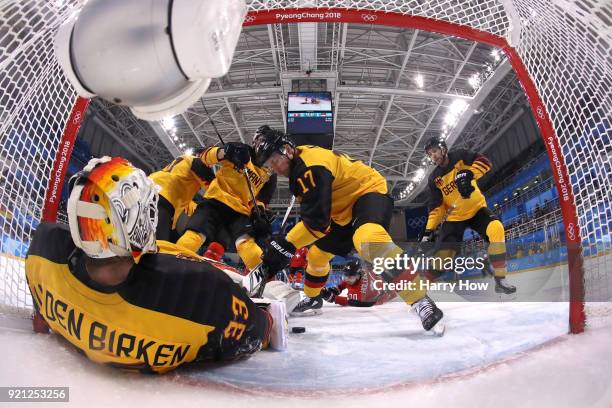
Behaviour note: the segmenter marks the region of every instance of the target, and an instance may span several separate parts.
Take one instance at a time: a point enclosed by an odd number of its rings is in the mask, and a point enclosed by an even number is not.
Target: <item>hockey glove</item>
[[[333,303],[338,295],[339,295],[341,291],[340,290],[337,286],[332,286],[334,287],[325,287],[321,289],[321,295],[324,300],[328,302]]]
[[[432,230],[424,230],[420,235],[418,238],[419,242],[423,243],[425,242],[429,242],[433,240],[433,235],[434,231]]]
[[[267,268],[270,275],[274,275],[289,265],[290,261],[296,250],[295,246],[282,237],[277,237],[272,239],[264,251],[262,259],[263,263]]]
[[[461,170],[456,174],[455,178],[455,182],[457,186],[459,192],[464,199],[470,198],[471,194],[475,189],[471,183],[474,177],[473,171],[467,170]]]
[[[224,158],[234,164],[238,169],[242,169],[250,160],[250,151],[249,146],[243,143],[237,142],[229,142],[224,145]]]
[[[263,206],[258,206],[260,210],[254,209],[253,210],[250,217],[250,224],[253,231],[256,237],[269,237],[272,233],[272,222],[274,219],[274,214]]]
[[[418,240],[419,244],[417,248],[417,254],[424,255],[429,252],[432,246],[431,242],[434,240],[434,231],[432,230],[426,229],[419,235]]]

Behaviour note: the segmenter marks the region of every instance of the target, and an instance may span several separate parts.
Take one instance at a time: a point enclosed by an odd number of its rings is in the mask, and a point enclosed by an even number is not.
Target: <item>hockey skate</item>
[[[317,315],[322,313],[323,302],[321,295],[312,298],[306,297],[299,303],[297,305],[290,314],[290,316],[304,316]]]
[[[508,294],[512,294],[516,292],[516,287],[508,283],[504,277],[495,277],[495,292],[498,293]]]
[[[431,330],[433,334],[440,336],[444,334],[445,329],[444,324],[439,321],[443,318],[443,313],[429,297],[425,296],[420,300],[414,303],[412,307],[421,320],[423,328],[427,331]]]

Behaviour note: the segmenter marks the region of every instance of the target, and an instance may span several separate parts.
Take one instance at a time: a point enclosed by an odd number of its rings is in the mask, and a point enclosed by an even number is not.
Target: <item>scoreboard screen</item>
[[[288,112],[287,123],[287,132],[291,134],[333,134],[333,113],[331,112]]]

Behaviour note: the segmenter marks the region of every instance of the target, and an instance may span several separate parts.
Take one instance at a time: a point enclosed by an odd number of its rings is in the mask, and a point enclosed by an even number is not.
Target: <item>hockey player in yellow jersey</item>
[[[69,225],[42,222],[34,234],[25,263],[26,276],[36,311],[56,333],[62,336],[94,362],[146,372],[164,373],[188,362],[233,359],[253,353],[267,344],[276,348],[284,348],[284,304],[274,301],[267,309],[260,309],[230,277],[196,254],[165,241],[155,241],[158,187],[142,172],[124,159],[106,157],[91,160],[82,172],[76,175],[68,203]]]
[[[402,249],[395,245],[387,231],[392,216],[393,200],[387,193],[387,182],[377,171],[361,162],[323,148],[312,146],[295,146],[283,132],[265,126],[259,129],[254,137],[253,144],[257,164],[273,170],[276,174],[288,177],[290,189],[300,204],[301,221],[294,226],[285,237],[275,237],[264,250],[263,263],[270,273],[275,273],[287,266],[296,249],[312,244],[308,253],[304,290],[307,297],[294,309],[293,314],[316,310],[322,306],[321,289],[326,283],[330,268],[330,261],[334,255],[345,256],[354,249],[368,262],[372,262],[377,258],[393,258],[402,254]],[[426,330],[432,329],[444,314],[427,295],[424,289],[416,284],[411,288],[398,293],[406,303],[413,305]],[[383,272],[383,278],[388,282],[409,281],[417,283],[419,277],[411,270],[394,267]]]
[[[200,157],[201,150],[192,155],[185,155],[178,157],[161,170],[148,175],[161,189],[159,194],[158,211],[158,222],[156,234],[156,239],[175,242],[179,237],[176,231],[176,224],[181,214],[188,211],[193,198],[200,189],[206,189],[216,176],[211,168],[203,163]],[[193,214],[192,210],[189,215]]]
[[[492,211],[487,208],[486,200],[476,182],[491,169],[491,162],[481,154],[463,149],[454,150],[449,152],[446,143],[433,136],[426,144],[425,152],[436,165],[428,180],[428,186],[430,194],[429,206],[430,210],[425,230],[421,237],[421,242],[428,242],[445,216],[447,218],[438,231],[436,247],[440,256],[454,256],[458,251],[466,226],[474,229],[489,244],[488,253],[490,262],[494,269],[495,283],[495,290],[500,293],[513,294],[517,289],[506,282],[506,258],[505,235],[503,224]]]
[[[221,228],[228,228],[230,239],[235,242],[236,249],[247,268],[252,269],[261,262],[262,251],[255,241],[256,237],[268,234],[271,230],[266,208],[276,188],[276,176],[251,162],[251,147],[245,144],[230,142],[221,147],[211,147],[204,150],[201,156],[202,161],[206,166],[220,165],[218,172],[206,191],[203,202],[199,204],[187,225],[187,231],[176,243],[196,252],[204,243],[218,240],[218,234]],[[258,210],[254,207],[249,187],[249,182],[257,199]],[[249,181],[245,179],[244,168],[247,172]]]

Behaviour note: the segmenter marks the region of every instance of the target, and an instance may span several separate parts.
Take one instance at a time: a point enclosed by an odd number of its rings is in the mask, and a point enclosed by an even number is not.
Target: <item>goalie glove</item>
[[[332,286],[334,287],[325,287],[321,289],[321,297],[326,301],[334,304],[336,297],[340,294],[341,290],[336,286]]]
[[[234,164],[238,169],[242,169],[250,160],[250,150],[249,146],[243,143],[237,142],[228,142],[223,146],[224,154],[224,158]]]
[[[472,193],[475,189],[471,183],[474,178],[473,172],[469,170],[461,170],[456,174],[455,178],[455,182],[458,190],[461,195],[464,199],[469,199]]]

